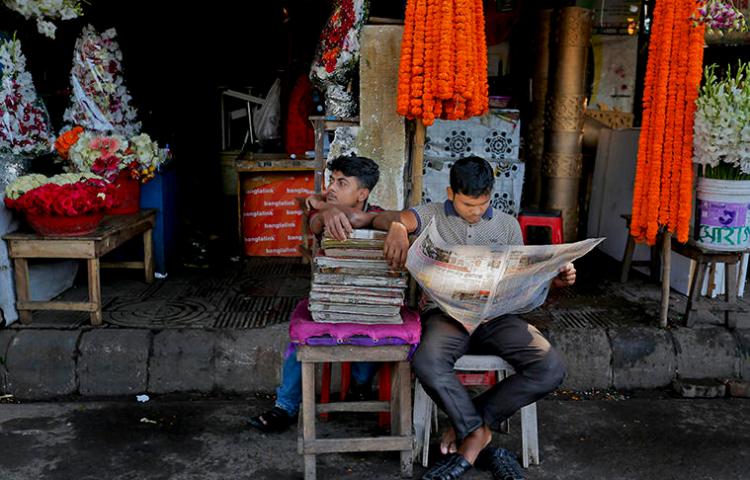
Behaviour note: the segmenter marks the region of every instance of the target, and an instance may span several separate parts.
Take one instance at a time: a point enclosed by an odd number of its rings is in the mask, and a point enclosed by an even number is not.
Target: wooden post
[[[15,274],[15,280],[17,303],[28,302],[30,299],[29,272],[28,267],[28,261],[24,258],[14,258]],[[19,318],[22,324],[27,324],[31,323],[32,317],[32,312],[24,309],[25,310],[19,310]]]
[[[321,119],[312,120],[313,122],[315,141],[315,165],[316,167],[314,175],[314,189],[315,193],[321,193],[322,191],[326,160],[323,153],[325,128],[325,121]]]
[[[95,310],[90,313],[91,324],[95,326],[101,325],[102,321],[102,307],[100,282],[99,259],[87,259],[88,276],[89,302],[95,305]]]
[[[411,168],[412,188],[409,200],[409,206],[415,206],[420,204],[422,200],[423,178],[424,147],[426,135],[426,129],[421,120],[417,120],[414,125],[414,133],[411,148]]]
[[[663,256],[662,293],[660,319],[660,324],[662,328],[667,328],[669,306],[671,267],[671,253],[672,235],[670,231],[665,231],[663,239]]]
[[[316,458],[315,454],[306,453],[306,444],[314,440],[316,436],[315,421],[316,412],[315,409],[315,381],[314,374],[315,364],[311,362],[306,362],[302,361],[302,397],[303,435],[304,471],[304,476],[305,480],[316,480]]]
[[[154,268],[153,243],[152,239],[153,229],[149,229],[144,232],[143,236],[144,246],[144,259],[145,281],[147,283],[152,283],[154,280]]]

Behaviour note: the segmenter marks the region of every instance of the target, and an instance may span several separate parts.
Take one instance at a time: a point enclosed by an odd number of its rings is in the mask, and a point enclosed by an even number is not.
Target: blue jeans
[[[275,406],[284,410],[291,416],[296,415],[298,411],[302,396],[301,375],[301,362],[297,361],[294,351],[286,359],[283,366],[281,383],[276,391],[277,395]],[[370,383],[378,369],[379,363],[363,362],[352,363],[351,369],[352,377],[355,383],[361,385]]]

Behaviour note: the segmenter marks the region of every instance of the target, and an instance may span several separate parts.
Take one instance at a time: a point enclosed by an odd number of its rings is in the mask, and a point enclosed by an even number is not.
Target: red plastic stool
[[[563,228],[561,212],[558,210],[543,211],[529,210],[522,210],[518,217],[518,219],[521,229],[524,242],[527,243],[527,229],[532,226],[537,227],[545,227],[551,229],[551,244],[559,244],[563,243]]]
[[[384,363],[380,368],[379,373],[379,383],[378,396],[380,401],[389,401],[391,396],[391,364]],[[321,381],[321,392],[319,404],[330,403],[331,374],[332,368],[331,363],[324,363]],[[349,390],[351,378],[351,363],[347,362],[341,362],[341,379],[339,400],[344,401]],[[390,425],[390,412],[379,412],[378,422],[380,427],[386,427]],[[328,419],[328,413],[321,413],[320,416],[324,422]]]
[[[456,375],[463,386],[491,386],[497,384],[497,373],[493,371],[488,371],[483,373],[457,373]]]

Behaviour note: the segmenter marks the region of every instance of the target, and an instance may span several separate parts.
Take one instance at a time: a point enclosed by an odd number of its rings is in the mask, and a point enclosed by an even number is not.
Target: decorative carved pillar
[[[531,118],[527,132],[526,144],[528,145],[528,152],[526,156],[526,203],[532,207],[540,207],[542,199],[542,171],[544,147],[544,140],[545,108],[548,89],[548,82],[550,63],[550,36],[553,12],[552,8],[536,11],[535,20],[538,30],[533,51],[536,58],[532,79],[531,90],[532,94],[531,105]]]
[[[585,89],[585,79],[587,54],[592,32],[592,10],[577,7],[567,7],[558,11],[552,48],[556,50],[552,81],[549,86],[545,116],[546,133],[543,160],[543,173],[546,186],[546,208],[562,210],[563,216],[565,242],[574,241],[577,237],[579,185],[582,169],[582,135],[584,116],[586,106]]]

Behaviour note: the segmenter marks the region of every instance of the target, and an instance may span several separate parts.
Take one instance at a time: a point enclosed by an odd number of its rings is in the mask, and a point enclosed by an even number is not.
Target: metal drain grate
[[[277,276],[289,274],[291,270],[302,263],[298,258],[279,258],[257,257],[251,257],[245,264],[244,269],[246,273],[255,277],[262,276]],[[307,269],[309,272],[309,265]]]
[[[297,297],[237,297],[226,304],[218,315],[214,324],[214,328],[262,328],[288,321],[290,314],[301,298]]]
[[[551,310],[550,312],[555,322],[562,326],[570,328],[610,328],[618,325],[609,317],[613,314],[604,309],[599,309],[580,307],[573,310]]]

